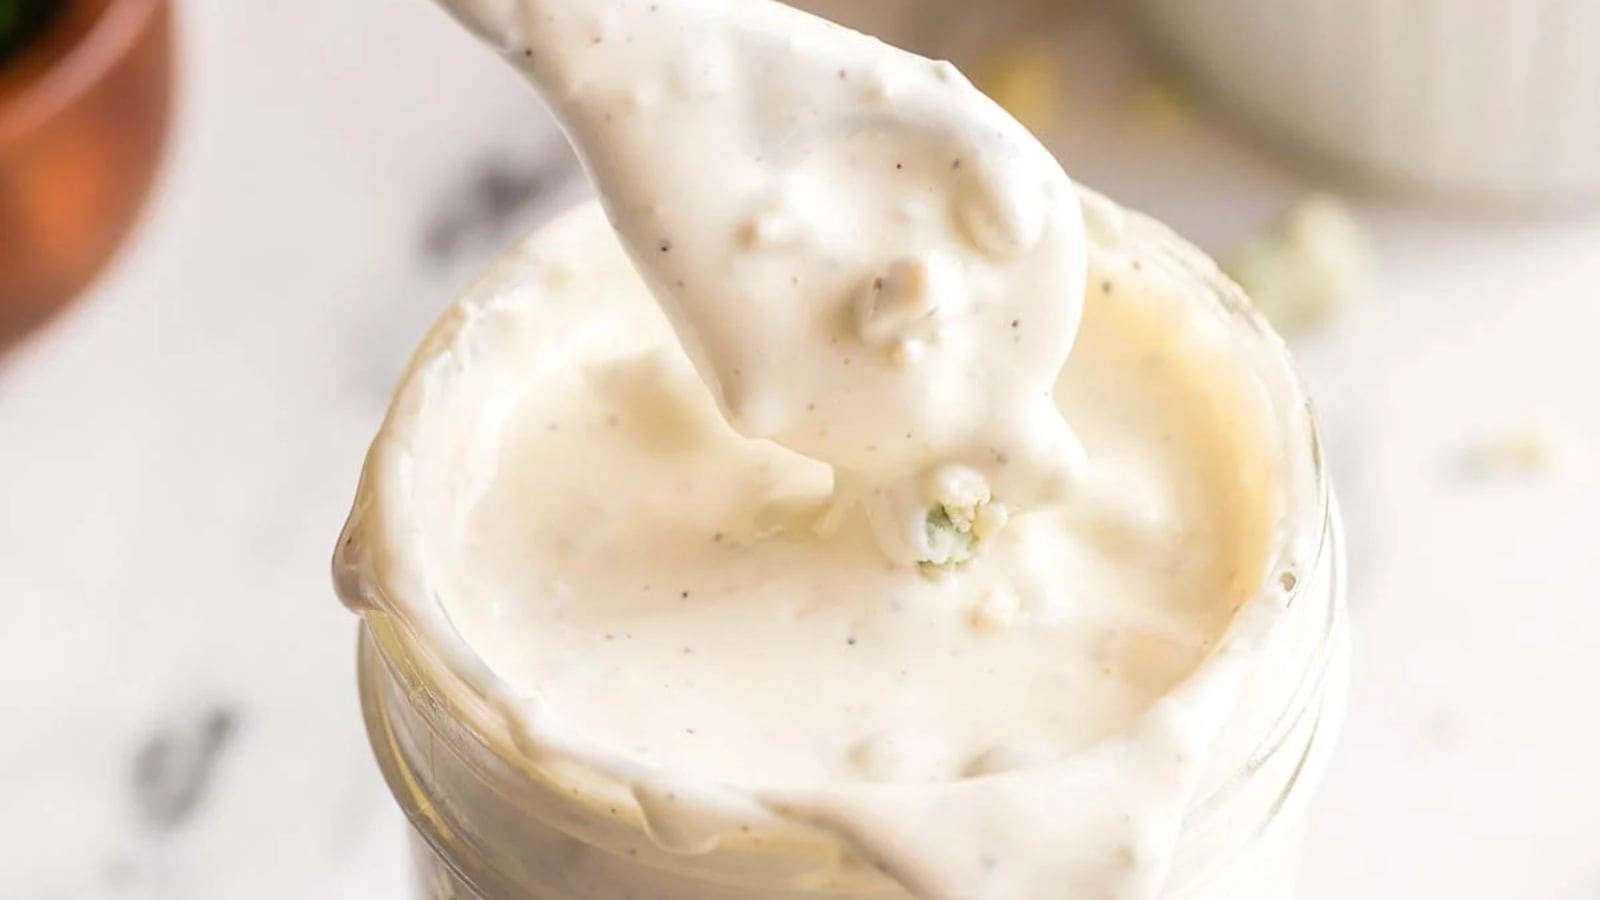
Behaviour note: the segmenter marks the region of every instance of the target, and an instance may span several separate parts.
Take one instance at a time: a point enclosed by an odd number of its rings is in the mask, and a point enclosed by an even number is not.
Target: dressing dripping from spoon
[[[1079,478],[1085,453],[1056,408],[1051,392],[1080,324],[1088,255],[1076,190],[1058,163],[1025,129],[945,62],[934,62],[777,3],[746,0],[443,0],[442,4],[505,55],[539,88],[581,158],[620,237],[730,423],[746,436],[769,439],[834,467],[836,512],[864,505],[882,550],[897,563],[939,567],[964,562],[1009,514],[1058,502]]]

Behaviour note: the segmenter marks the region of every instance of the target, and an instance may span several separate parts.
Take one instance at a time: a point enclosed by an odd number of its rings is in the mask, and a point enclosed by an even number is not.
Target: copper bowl
[[[173,91],[172,15],[168,0],[63,0],[63,6],[38,35],[0,65],[0,353],[45,321],[81,291],[101,271],[133,226],[154,178],[165,141]]]

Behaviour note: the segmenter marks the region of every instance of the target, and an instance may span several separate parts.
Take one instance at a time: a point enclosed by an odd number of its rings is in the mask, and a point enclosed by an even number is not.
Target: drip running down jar
[[[367,518],[397,515],[370,468],[335,565],[341,594],[363,617],[358,651],[361,694],[367,728],[384,776],[413,829],[415,858],[425,897],[497,900],[820,900],[827,897],[902,900],[916,896],[837,831],[776,816],[691,852],[661,834],[640,800],[608,767],[528,740],[505,714],[489,665],[457,637],[445,609],[400,611],[388,604],[359,536]],[[1271,398],[1273,448],[1261,454],[1282,466],[1288,488],[1261,593],[1240,606],[1216,656],[1238,646],[1248,661],[1192,791],[1187,792],[1175,836],[1154,851],[1163,860],[1154,897],[1176,900],[1282,900],[1292,896],[1306,804],[1323,770],[1342,716],[1348,673],[1342,535],[1311,420],[1281,344],[1206,257],[1160,226],[1087,193],[1085,201],[1093,242],[1090,288],[1140,290],[1180,300],[1201,328],[1226,336],[1254,391]],[[529,259],[549,259],[565,247],[609,239],[598,214],[574,213],[537,237],[485,279],[492,287],[527,272]],[[494,337],[471,337],[470,311],[446,316],[411,372],[465,365],[456,341],[492,345]],[[425,472],[422,456],[407,460],[404,490],[450,473]],[[396,408],[406,408],[430,392],[403,391]],[[407,529],[410,524],[395,518],[384,526]]]

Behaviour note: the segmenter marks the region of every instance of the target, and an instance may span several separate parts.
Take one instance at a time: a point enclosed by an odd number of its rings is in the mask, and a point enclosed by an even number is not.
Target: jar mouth
[[[439,602],[405,603],[405,589],[421,583],[414,568],[392,559],[383,561],[412,585],[377,584],[364,548],[353,543],[356,529],[375,525],[391,535],[404,535],[403,506],[388,498],[375,503],[364,475],[362,491],[334,564],[341,595],[361,615],[394,627],[373,628],[379,649],[392,668],[398,659],[419,662],[433,701],[445,703],[448,715],[485,740],[500,757],[538,782],[570,777],[583,786],[564,790],[569,802],[600,816],[614,805],[616,794],[606,787],[658,774],[642,763],[593,747],[554,747],[529,740],[515,713],[526,712],[528,701],[519,697],[459,638]],[[1274,534],[1264,590],[1243,605],[1220,643],[1243,648],[1263,640],[1286,609],[1294,608],[1312,584],[1307,576],[1326,549],[1329,491],[1314,421],[1283,344],[1211,260],[1158,223],[1125,211],[1096,195],[1084,191],[1085,210],[1093,230],[1118,232],[1117,247],[1139,262],[1131,267],[1207,292],[1203,302],[1223,327],[1249,336],[1247,351],[1255,357],[1262,389],[1269,398],[1277,457],[1284,466],[1279,533]],[[448,315],[417,353],[395,408],[418,404],[416,377],[481,310],[469,304]],[[710,784],[704,799],[711,806],[773,790],[762,785]],[[516,272],[499,268],[473,293],[490,297],[507,285]],[[770,813],[762,826],[799,837],[813,829]],[[959,779],[965,781],[1027,777],[1038,769],[1028,768]],[[828,788],[866,793],[892,786],[864,782]],[[376,444],[369,468],[382,464]]]

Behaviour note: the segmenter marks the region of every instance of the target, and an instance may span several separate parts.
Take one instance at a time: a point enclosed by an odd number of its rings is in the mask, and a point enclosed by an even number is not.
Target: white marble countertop
[[[353,690],[353,621],[333,600],[325,563],[390,383],[422,329],[473,269],[578,186],[535,97],[421,0],[257,3],[193,0],[181,4],[184,91],[172,158],[145,227],[85,303],[0,368],[0,810],[0,865],[9,898],[389,899],[406,895],[402,830],[366,749]],[[1600,450],[1600,222],[1493,223],[1358,201],[1379,243],[1382,269],[1373,302],[1296,346],[1321,410],[1350,528],[1358,672],[1346,735],[1315,811],[1303,895],[1309,899],[1600,898],[1600,735],[1593,690],[1600,680],[1600,594],[1591,568],[1599,554]],[[1292,169],[1217,125],[1196,121],[1153,130],[1130,126],[1124,104],[1145,76],[1093,13],[1064,42],[1072,77],[1062,157],[1077,178],[1167,220],[1213,250],[1227,246],[1308,188]],[[1475,442],[1529,433],[1557,442],[1571,463],[1543,472],[1469,476],[1462,461]]]

